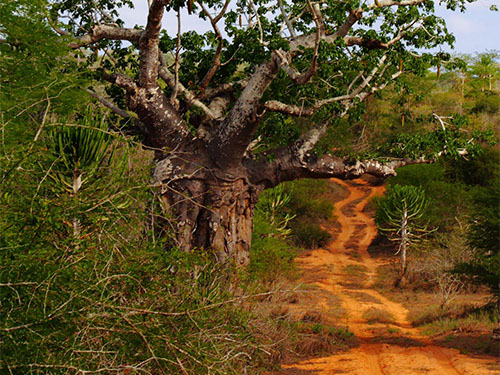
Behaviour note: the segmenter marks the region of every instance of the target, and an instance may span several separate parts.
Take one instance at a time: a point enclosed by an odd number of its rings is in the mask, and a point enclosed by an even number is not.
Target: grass
[[[385,323],[393,323],[394,319],[394,317],[388,312],[382,309],[371,307],[364,312],[362,316],[366,320],[368,324]]]
[[[387,328],[387,332],[391,334],[391,335],[395,334],[399,334],[401,331],[399,328],[393,327],[388,326]]]
[[[491,332],[498,324],[498,315],[492,311],[485,310],[467,311],[467,305],[456,306],[452,305],[452,307],[447,309],[435,308],[430,311],[425,315],[420,317],[424,322],[421,324],[415,323],[422,328],[422,332],[427,335],[442,335],[451,332],[469,333],[478,332]]]
[[[357,277],[364,276],[367,271],[367,269],[365,266],[361,265],[353,265],[351,264],[344,267],[343,270],[348,276],[352,276]]]
[[[333,353],[353,347],[357,346],[358,342],[353,333],[346,328],[337,326],[328,326],[320,323],[298,322],[296,325],[296,329],[299,334],[300,338],[297,342],[295,348],[296,352],[309,357],[315,357]]]
[[[486,290],[479,290],[474,293],[463,293],[456,295],[454,299],[447,304],[443,304],[442,296],[437,292],[422,282],[414,289],[399,289],[393,285],[397,274],[397,267],[379,267],[375,288],[393,301],[400,303],[409,310],[408,319],[415,327],[419,328],[424,335],[431,336],[434,342],[444,346],[456,348],[463,353],[469,353],[499,355],[499,345],[492,337],[492,330],[499,325],[498,311],[493,308],[485,306],[490,297]]]
[[[367,268],[361,265],[346,265],[342,270],[346,275],[343,281],[342,280],[339,284],[348,289],[358,289],[363,287],[364,280],[366,279],[366,274]]]
[[[289,195],[290,199],[287,208],[291,214],[295,216],[290,225],[292,234],[292,239],[297,246],[308,249],[316,248],[324,246],[329,241],[331,237],[330,233],[322,228],[321,224],[334,219],[334,202],[342,199],[346,192],[341,186],[326,180],[317,180],[305,179],[286,183],[284,185],[284,191]]]
[[[376,304],[381,304],[382,302],[377,298],[367,293],[361,292],[356,292],[348,292],[349,295],[353,297],[357,300],[361,302],[371,303]]]

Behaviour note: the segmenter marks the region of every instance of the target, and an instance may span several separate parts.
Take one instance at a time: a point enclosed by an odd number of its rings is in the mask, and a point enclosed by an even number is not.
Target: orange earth
[[[382,260],[371,258],[367,250],[377,233],[373,219],[363,212],[370,197],[383,194],[384,186],[372,187],[365,180],[345,181],[333,180],[348,189],[349,196],[335,205],[335,211],[340,227],[335,240],[325,249],[318,249],[305,253],[297,258],[297,262],[303,274],[302,281],[317,286],[311,293],[318,295],[314,298],[300,300],[298,304],[289,307],[296,312],[319,311],[325,319],[325,324],[331,323],[338,325],[339,319],[332,316],[331,312],[340,306],[332,306],[331,301],[340,299],[344,312],[348,319],[345,323],[350,331],[358,338],[359,345],[352,349],[320,358],[311,359],[292,364],[283,364],[279,375],[331,375],[335,374],[356,375],[485,375],[500,374],[500,367],[497,359],[493,357],[462,355],[458,350],[437,346],[411,326],[407,318],[408,311],[400,304],[391,301],[371,287],[375,280],[377,267],[387,263]],[[371,308],[388,311],[392,316],[391,323],[368,324],[362,313]],[[365,270],[365,279],[359,284],[350,285],[344,281],[350,277],[346,271],[347,266]],[[374,297],[372,302],[361,301],[355,298],[355,292]],[[398,340],[387,339],[387,331],[398,332]]]

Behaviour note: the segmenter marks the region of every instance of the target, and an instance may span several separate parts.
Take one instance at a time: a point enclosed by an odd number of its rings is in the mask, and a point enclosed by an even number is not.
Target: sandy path
[[[316,301],[314,305],[303,300],[295,309],[303,312],[312,310],[321,311],[327,324],[345,324],[337,318],[327,314],[332,309],[328,304],[328,294],[340,299],[347,318],[345,323],[359,340],[360,345],[348,351],[291,365],[282,365],[283,370],[282,374],[304,374],[327,375],[333,374],[370,375],[483,375],[500,374],[497,361],[491,357],[473,357],[460,354],[458,350],[440,347],[432,344],[428,339],[420,335],[417,329],[413,328],[407,319],[407,310],[400,304],[391,301],[371,287],[376,277],[376,269],[383,263],[370,257],[367,248],[376,236],[377,230],[372,218],[365,214],[363,210],[371,196],[383,193],[384,187],[372,187],[362,180],[348,182],[333,180],[349,189],[349,197],[335,204],[335,213],[341,228],[335,241],[325,249],[314,250],[296,259],[303,272],[304,282],[315,284],[319,290],[311,292],[321,294],[320,298],[310,298]],[[390,313],[388,321],[383,323],[368,323],[364,316],[365,312],[370,309]],[[354,283],[352,278],[357,269],[357,278]]]

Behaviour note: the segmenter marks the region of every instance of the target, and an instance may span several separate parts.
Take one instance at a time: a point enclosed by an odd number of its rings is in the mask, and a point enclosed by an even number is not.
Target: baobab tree
[[[245,0],[233,3],[229,0],[195,1],[150,0],[145,26],[126,29],[118,18],[118,7],[132,5],[130,1],[92,0],[70,1],[47,1],[47,19],[55,31],[65,38],[72,37],[69,46],[75,51],[80,50],[79,59],[106,86],[106,95],[98,84],[88,88],[90,94],[121,116],[130,119],[145,146],[155,151],[154,179],[166,209],[176,219],[178,247],[188,251],[194,248],[212,249],[220,262],[233,261],[240,265],[248,264],[251,239],[253,210],[260,193],[283,182],[300,178],[354,178],[367,173],[383,177],[393,175],[398,167],[423,160],[398,159],[382,160],[354,160],[316,152],[315,147],[339,120],[356,112],[367,97],[383,89],[406,71],[421,72],[434,57],[418,53],[420,48],[431,48],[454,41],[442,19],[434,14],[434,0],[325,1]],[[266,127],[296,125],[299,117],[301,130],[293,136],[284,135],[279,142],[266,142]],[[181,32],[181,23],[187,17],[196,18],[212,27],[208,33]],[[170,35],[161,27],[165,13],[172,13],[178,25],[177,35]],[[449,9],[463,9],[467,0],[442,0]],[[259,139],[263,146],[256,150]]]

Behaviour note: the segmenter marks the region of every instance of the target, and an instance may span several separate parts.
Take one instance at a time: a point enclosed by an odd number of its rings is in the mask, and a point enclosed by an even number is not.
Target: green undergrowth
[[[333,215],[333,205],[334,199],[338,196],[340,189],[337,185],[327,180],[318,180],[305,179],[291,182],[284,183],[284,189],[290,196],[289,210],[296,217],[291,221],[292,237],[294,243],[303,248],[317,248],[325,245],[331,237],[328,231],[322,228],[321,224],[331,219]]]
[[[271,281],[283,276],[293,278],[296,271],[292,261],[301,248],[313,248],[325,245],[330,238],[329,232],[322,228],[321,224],[333,219],[333,200],[341,191],[337,185],[329,181],[304,179],[283,184],[273,189],[265,190],[261,195],[255,211],[251,253],[250,274],[256,279]]]
[[[177,251],[170,238],[158,234],[158,223],[167,226],[172,224],[156,206],[154,193],[148,185],[150,156],[116,138],[114,159],[100,165],[91,178],[84,180],[77,199],[49,175],[51,163],[43,144],[33,146],[33,154],[23,159],[12,153],[13,162],[20,159],[22,168],[11,168],[11,163],[0,163],[2,182],[0,196],[0,374],[72,374],[87,373],[224,374],[259,373],[270,370],[288,352],[292,350],[299,337],[290,319],[276,320],[271,306],[280,306],[295,297],[290,281],[295,275],[293,260],[297,250],[288,238],[288,227],[256,219],[256,234],[252,266],[244,272],[217,265],[211,253],[195,249],[190,253]],[[79,232],[74,231],[75,218],[79,224]],[[6,144],[11,141],[9,132],[5,138]]]

